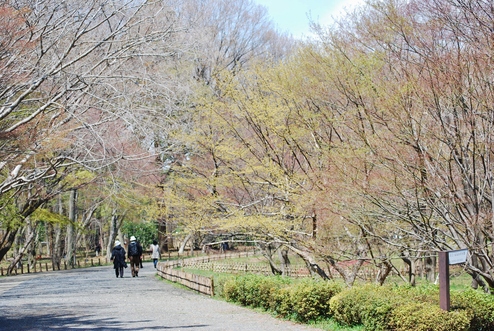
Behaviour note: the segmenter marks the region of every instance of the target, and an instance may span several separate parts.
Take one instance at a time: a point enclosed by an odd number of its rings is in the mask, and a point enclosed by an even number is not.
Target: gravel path
[[[175,330],[268,331],[317,330],[313,328],[285,321],[278,320],[266,314],[257,313],[251,310],[178,288],[157,278],[155,270],[151,263],[145,263],[137,278],[130,277],[130,268],[125,269],[125,277],[116,279],[112,266],[86,268],[56,272],[49,272],[0,278],[0,330],[160,330]]]

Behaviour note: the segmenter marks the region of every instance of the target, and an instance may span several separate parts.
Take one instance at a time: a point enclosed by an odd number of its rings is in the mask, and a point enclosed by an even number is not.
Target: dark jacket
[[[128,248],[128,257],[130,258],[132,256],[141,256],[143,251],[142,247],[139,242],[135,241],[131,241]],[[134,249],[133,250],[130,246],[132,245],[136,245],[137,247],[136,252],[137,250],[137,254],[133,255],[131,255],[131,254]]]
[[[126,252],[124,248],[120,245],[113,247],[111,258],[109,259],[113,260],[114,268],[115,269],[119,268],[120,267],[127,267],[125,260],[125,256]]]

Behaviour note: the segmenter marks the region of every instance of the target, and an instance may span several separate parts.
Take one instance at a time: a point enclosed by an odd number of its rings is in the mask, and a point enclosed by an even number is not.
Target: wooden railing
[[[157,266],[158,275],[167,280],[178,283],[191,289],[207,295],[214,296],[214,282],[212,277],[207,277],[185,272],[174,268],[178,268],[209,263],[216,260],[237,258],[253,256],[257,253],[253,250],[249,251],[234,253],[227,253],[197,257],[193,258],[172,260],[159,262]]]
[[[27,273],[27,274],[32,273],[65,270],[75,268],[79,268],[95,266],[100,266],[108,264],[107,258],[101,257],[96,258],[78,259],[74,267],[69,266],[64,259],[60,264],[54,264],[50,261],[38,261],[34,262],[31,267],[29,264],[20,264],[13,268],[11,275],[17,275]],[[3,276],[7,274],[7,267],[0,266],[0,276]]]
[[[177,270],[174,268],[187,268],[227,273],[251,273],[267,275],[273,274],[268,264],[258,263],[243,263],[239,262],[229,263],[222,263],[214,262],[219,260],[246,257],[260,255],[254,251],[247,251],[249,252],[228,253],[204,256],[192,258],[185,258],[160,262],[157,267],[158,273],[162,278],[179,283],[189,288],[208,295],[214,295],[214,283],[212,277],[199,276],[194,274],[185,272],[182,270]],[[285,275],[289,277],[310,277],[311,275],[306,266],[302,265],[293,265],[285,270]],[[359,271],[358,277],[363,280],[370,280],[375,279],[376,273],[376,269],[371,266],[364,266]],[[340,275],[332,268],[324,271],[332,277],[340,278]]]
[[[212,296],[214,296],[214,283],[212,277],[206,277],[193,274],[185,272],[181,270],[175,269],[168,267],[158,266],[158,275],[165,279],[185,286],[200,293]]]

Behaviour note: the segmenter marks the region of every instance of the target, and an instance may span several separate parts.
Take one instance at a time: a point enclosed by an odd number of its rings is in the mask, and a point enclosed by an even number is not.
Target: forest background
[[[156,229],[162,249],[171,249],[177,243],[203,248],[225,240],[251,242],[261,247],[276,273],[280,270],[272,257],[278,252],[288,264],[288,251],[302,257],[313,272],[321,272],[320,265],[329,265],[339,272],[348,286],[353,284],[359,267],[370,264],[379,270],[375,281],[382,284],[393,270],[412,285],[419,265],[433,281],[438,250],[469,249],[465,271],[472,276],[472,285],[488,291],[494,286],[494,183],[493,174],[494,76],[492,72],[494,5],[488,0],[371,0],[329,25],[311,22],[314,37],[302,41],[276,29],[265,8],[250,0],[76,1],[1,0],[0,6],[0,259],[12,256],[10,270],[24,257],[31,263],[43,246],[55,264],[64,259],[73,265],[77,249],[93,250],[99,244],[107,255],[117,236],[123,242],[132,232]],[[396,263],[408,264],[409,275],[401,275]]]

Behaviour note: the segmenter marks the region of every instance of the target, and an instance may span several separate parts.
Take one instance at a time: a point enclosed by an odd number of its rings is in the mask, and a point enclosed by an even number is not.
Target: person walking
[[[128,267],[125,261],[125,254],[126,254],[125,250],[121,245],[120,241],[116,239],[114,249],[113,247],[112,252],[110,260],[113,261],[115,272],[117,279],[120,275],[120,278],[123,278],[124,272],[124,268]]]
[[[157,266],[158,261],[160,257],[160,253],[159,246],[156,240],[153,240],[153,243],[150,248],[152,252],[152,257],[151,255],[153,262],[155,269]]]
[[[130,241],[128,248],[128,256],[131,266],[132,277],[138,277],[138,275],[142,253],[142,246],[136,241],[136,237],[135,236],[131,236]]]

